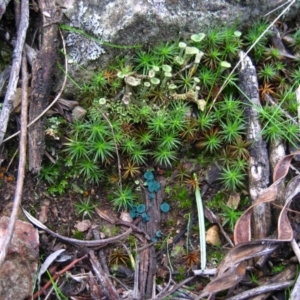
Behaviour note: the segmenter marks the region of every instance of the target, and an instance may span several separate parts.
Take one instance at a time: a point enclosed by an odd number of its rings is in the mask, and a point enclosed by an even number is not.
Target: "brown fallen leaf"
[[[287,155],[278,162],[274,169],[273,179],[274,183],[262,193],[251,207],[247,209],[237,222],[234,231],[235,247],[230,250],[229,251],[220,264],[216,277],[206,286],[198,299],[212,295],[220,291],[232,288],[241,281],[245,273],[247,260],[254,258],[258,256],[263,256],[274,251],[276,244],[293,240],[293,231],[287,215],[287,209],[293,199],[300,191],[300,176],[294,177],[287,185],[285,193],[285,206],[283,207],[278,220],[278,239],[263,239],[255,241],[251,241],[251,216],[253,207],[259,204],[275,200],[279,183],[283,181],[288,173],[291,162],[294,156],[300,154],[300,150],[290,155]]]
[[[215,294],[223,290],[229,289],[234,286],[236,285],[243,279],[246,272],[246,265],[247,265],[245,261],[242,261],[234,268],[229,269],[223,276],[218,277],[214,279],[205,287],[200,295],[196,300],[202,299],[204,297],[211,296],[209,295]]]
[[[285,178],[288,173],[290,165],[292,160],[295,155],[300,154],[300,151],[298,151],[286,156],[281,159],[276,165],[274,169],[273,178],[273,184],[264,191],[257,199],[244,213],[239,219],[236,224],[234,231],[234,241],[236,245],[240,243],[246,242],[251,240],[251,219],[253,207],[263,203],[270,202],[274,201],[276,199],[277,191],[279,185]],[[278,232],[283,234],[283,228],[288,231],[284,231],[284,236],[278,237],[281,240],[292,240],[292,231],[286,216],[285,215],[286,213],[282,212],[279,219],[278,226]],[[286,209],[284,207],[283,211]]]

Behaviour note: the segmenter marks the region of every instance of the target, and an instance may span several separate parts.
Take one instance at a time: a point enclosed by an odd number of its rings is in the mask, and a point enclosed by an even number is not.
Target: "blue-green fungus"
[[[147,181],[150,180],[150,181],[154,179],[154,176],[152,172],[150,171],[148,171],[144,173],[144,177]]]
[[[155,235],[157,238],[161,238],[162,236],[161,231],[159,230],[157,231],[156,231]]]
[[[147,182],[148,190],[150,193],[157,192],[160,190],[160,184],[156,181],[154,180],[150,181],[148,180]]]
[[[137,206],[137,212],[141,214],[144,212],[145,212],[146,208],[147,207],[143,204],[141,204]]]
[[[149,200],[153,200],[155,197],[155,193],[150,193],[149,196]]]
[[[137,211],[137,207],[136,206],[132,206],[129,212],[129,213],[132,219],[133,218],[137,218],[139,215],[139,213]]]
[[[161,211],[166,213],[169,212],[170,208],[170,205],[168,204],[169,203],[163,202],[160,206]]]
[[[149,215],[145,212],[144,211],[141,215],[142,217],[142,221],[145,223],[149,221],[150,219]]]

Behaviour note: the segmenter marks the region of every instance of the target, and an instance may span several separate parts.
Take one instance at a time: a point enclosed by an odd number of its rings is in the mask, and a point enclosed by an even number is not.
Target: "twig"
[[[182,281],[174,286],[173,287],[173,288],[164,295],[163,298],[158,298],[156,297],[148,300],[161,300],[165,299],[170,295],[176,291],[178,289],[184,285],[188,282],[195,278],[194,276],[192,277],[190,277]]]
[[[89,259],[97,279],[100,284],[103,295],[108,299],[119,299],[119,296],[115,288],[112,283],[109,279],[107,274],[103,271],[103,269],[101,265],[94,254],[94,253],[91,249],[89,252]]]
[[[27,30],[29,22],[29,5],[28,0],[24,0],[26,1],[22,1],[20,26],[18,28],[18,32],[17,37],[16,46],[13,52],[13,60],[10,77],[3,105],[0,116],[0,146],[3,142],[3,139],[6,132],[8,122],[10,113],[12,107],[18,81],[21,64],[22,58],[22,53],[24,46],[26,35]]]
[[[45,231],[54,237],[55,237],[62,240],[67,243],[81,247],[104,247],[110,243],[112,243],[116,242],[132,233],[132,229],[130,227],[128,230],[121,234],[117,236],[105,239],[95,240],[79,240],[72,238],[67,237],[57,234],[59,233],[54,232],[48,228],[43,224],[36,219],[29,213],[24,209],[23,208],[23,212],[29,221],[39,228]]]
[[[290,243],[291,246],[298,260],[299,263],[300,261],[300,250],[298,245],[296,241],[295,240],[294,238]]]
[[[193,270],[194,275],[197,276],[205,276],[203,277],[211,276],[215,276],[217,273],[217,269],[215,268],[213,269],[197,270]]]
[[[6,171],[8,171],[11,165],[14,160],[14,159],[17,154],[19,150],[20,149],[16,149],[16,150],[13,155],[7,167],[6,166]]]
[[[283,282],[260,286],[247,291],[242,292],[235,296],[226,299],[229,300],[237,300],[248,299],[258,295],[266,293],[272,291],[278,290],[282,290],[294,283],[293,279],[289,281]],[[297,299],[295,298],[290,298],[293,299]]]
[[[26,156],[27,132],[27,127],[28,93],[28,84],[27,61],[25,52],[23,52],[22,65],[22,93],[21,116],[21,123],[20,148],[20,153],[18,170],[18,174],[15,193],[12,211],[10,218],[6,235],[3,243],[0,249],[0,268],[4,260],[8,251],[8,247],[12,238],[19,209],[21,201],[25,176]],[[29,2],[25,1],[25,5],[22,1],[22,15],[21,19],[20,26],[22,25],[22,19],[24,18],[24,14],[28,16],[28,3]]]
[[[98,208],[96,207],[95,209],[98,215],[103,219],[114,225],[123,225],[131,228],[134,231],[143,234],[147,240],[150,240],[150,236],[142,229],[141,229],[134,224],[117,218],[112,217],[103,212]]]
[[[85,255],[73,261],[62,270],[56,273],[52,276],[53,278],[53,280],[55,280],[72,268],[73,266],[84,259],[88,257],[88,256],[86,253]],[[30,299],[34,299],[38,298],[41,294],[43,292],[51,285],[51,281],[49,280],[41,289],[42,291],[37,291]]]
[[[277,7],[270,11],[264,15],[265,17],[271,14],[284,6],[289,2],[292,0],[287,0],[289,1],[285,2]]]
[[[51,295],[51,293],[52,293],[54,289],[54,285],[53,284],[51,288],[48,292],[48,293],[44,299],[44,300],[48,300]],[[58,278],[55,283],[57,285],[59,278]]]
[[[49,106],[38,116],[27,125],[27,128],[34,124],[36,122],[43,116],[44,116],[51,107],[55,105],[55,103],[59,100],[64,89],[66,84],[68,73],[68,65],[67,61],[66,48],[65,41],[62,34],[61,30],[59,30],[62,41],[64,53],[65,53],[65,70],[64,74],[65,74],[61,89],[55,98]],[[19,134],[21,132],[19,131],[15,133],[7,138],[2,141],[5,142],[13,138]],[[1,117],[0,115],[0,119],[1,121]],[[0,129],[1,131],[1,126]],[[1,142],[0,144],[1,146]]]
[[[165,297],[165,295],[164,295],[167,291],[168,290],[172,280],[172,274],[171,270],[167,265],[166,267],[168,268],[169,272],[169,279],[167,285],[155,296],[158,297]]]

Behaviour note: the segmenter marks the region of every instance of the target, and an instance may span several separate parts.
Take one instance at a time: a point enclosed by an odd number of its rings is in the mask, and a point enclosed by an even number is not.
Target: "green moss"
[[[84,238],[84,233],[78,230],[74,230],[73,233],[73,238],[80,240],[83,240]]]
[[[224,257],[225,255],[224,251],[220,248],[217,248],[217,249],[214,247],[208,249],[207,258],[208,262],[210,262],[214,267],[218,267],[220,263]]]
[[[96,71],[91,82],[79,82],[74,84],[81,89],[77,99],[88,111],[87,117],[81,122],[77,121],[67,126],[57,123],[57,117],[48,120],[48,126],[57,135],[64,136],[63,151],[58,150],[60,168],[45,164],[41,169],[40,180],[46,182],[51,193],[62,194],[72,186],[69,182],[76,181],[77,185],[97,186],[103,183],[107,185],[108,177],[114,172],[114,182],[109,186],[121,196],[120,185],[134,187],[132,180],[136,178],[143,169],[153,168],[163,172],[169,178],[177,167],[177,173],[167,192],[170,206],[173,200],[179,209],[190,210],[194,202],[189,195],[187,186],[190,174],[177,163],[182,160],[199,164],[203,169],[214,161],[218,161],[222,170],[220,179],[225,190],[240,190],[247,175],[246,162],[249,156],[249,143],[245,141],[246,129],[243,115],[244,106],[240,98],[240,92],[237,86],[237,72],[230,75],[229,82],[216,101],[212,101],[218,93],[220,87],[228,77],[230,69],[224,70],[221,65],[225,60],[233,67],[238,59],[238,50],[244,50],[255,42],[268,25],[266,21],[259,20],[244,32],[239,32],[237,26],[211,26],[202,33],[196,33],[190,38],[158,43],[151,48],[140,48],[129,56],[120,56],[106,69]],[[261,95],[275,95],[279,102],[277,106],[265,105],[257,108],[263,127],[262,135],[268,142],[280,138],[293,144],[299,141],[299,129],[281,112],[286,110],[296,119],[297,105],[295,98],[296,84],[299,80],[299,60],[281,60],[280,53],[271,46],[268,32],[255,46],[250,54],[257,68]],[[206,204],[216,212],[223,212],[217,196]],[[294,35],[294,41],[289,50],[294,51],[299,48],[299,29]],[[126,209],[128,205],[118,203],[115,199],[114,204],[117,209]],[[199,100],[204,100],[203,107],[199,107]],[[126,176],[119,179],[119,172]]]

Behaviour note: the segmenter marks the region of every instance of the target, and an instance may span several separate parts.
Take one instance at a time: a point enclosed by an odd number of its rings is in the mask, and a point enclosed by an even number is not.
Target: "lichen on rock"
[[[75,27],[73,28],[78,29],[84,30],[87,34],[84,35],[74,31],[75,32],[69,31],[66,37],[66,44],[69,49],[68,53],[71,59],[69,59],[69,63],[73,62],[78,63],[84,63],[89,60],[95,60],[100,57],[101,54],[105,53],[105,51],[101,45],[101,42],[103,30],[100,23],[100,16],[95,13],[87,13],[88,7],[81,1],[79,4],[79,9],[77,14],[72,15],[70,25],[70,27]],[[91,37],[87,36],[90,32]],[[96,41],[93,37],[97,37]]]

